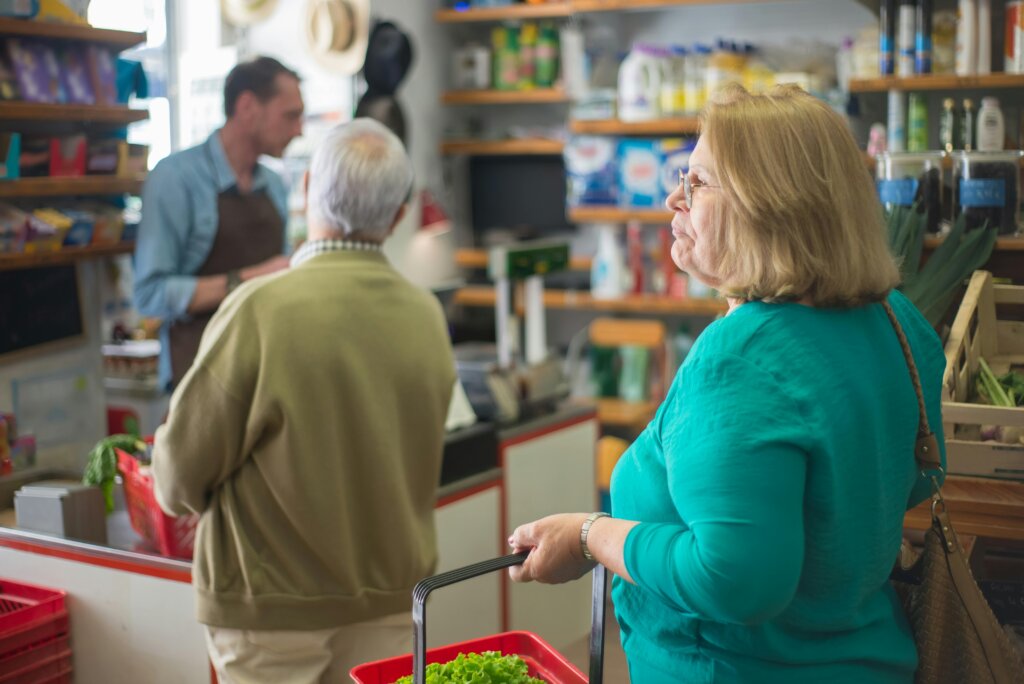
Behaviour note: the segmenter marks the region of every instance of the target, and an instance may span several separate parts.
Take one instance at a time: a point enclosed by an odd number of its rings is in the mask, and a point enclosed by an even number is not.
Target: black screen
[[[470,160],[472,228],[477,231],[499,228],[512,230],[522,237],[565,230],[568,226],[565,214],[566,186],[564,162],[560,155],[533,155],[529,156],[477,156]]]

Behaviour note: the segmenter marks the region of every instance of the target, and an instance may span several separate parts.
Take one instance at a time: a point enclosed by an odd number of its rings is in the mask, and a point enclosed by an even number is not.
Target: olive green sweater
[[[358,622],[409,609],[414,583],[433,572],[437,555],[433,510],[441,463],[446,413],[456,374],[444,317],[436,299],[403,279],[379,252],[336,251],[316,256],[288,271],[245,284],[225,300],[205,331],[196,361],[172,397],[168,422],[156,432],[153,467],[158,502],[169,514],[200,513],[192,577],[198,596],[198,620],[208,625],[241,629],[315,630]]]

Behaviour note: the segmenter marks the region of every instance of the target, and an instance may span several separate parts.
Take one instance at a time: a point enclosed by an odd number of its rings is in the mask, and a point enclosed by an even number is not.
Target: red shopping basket
[[[451,645],[426,650],[426,622],[425,607],[426,599],[433,590],[514,565],[522,563],[528,554],[523,552],[489,560],[428,578],[418,583],[413,592],[414,650],[413,654],[367,663],[353,668],[349,674],[357,684],[390,684],[399,678],[412,674],[414,684],[424,684],[426,664],[451,661],[461,653],[479,653],[485,651],[497,651],[504,655],[517,655],[527,663],[530,675],[552,684],[601,684],[603,677],[605,602],[607,570],[598,564],[593,572],[592,626],[590,641],[590,679],[536,634],[520,631],[508,632]]]
[[[117,449],[118,468],[122,474],[126,506],[128,510],[131,524],[135,531],[152,544],[164,555],[188,559],[192,559],[196,526],[198,522],[198,516],[193,514],[177,517],[168,516],[159,506],[154,493],[152,476],[146,471],[142,470],[137,459],[123,450]]]

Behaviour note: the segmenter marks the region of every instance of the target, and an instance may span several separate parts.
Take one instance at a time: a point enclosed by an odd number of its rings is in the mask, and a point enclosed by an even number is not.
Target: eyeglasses
[[[688,174],[683,169],[679,169],[679,184],[683,187],[685,203],[688,209],[692,209],[693,205],[693,195],[695,190],[703,187],[710,188],[719,188],[722,186],[717,186],[709,185],[701,181],[691,182]]]

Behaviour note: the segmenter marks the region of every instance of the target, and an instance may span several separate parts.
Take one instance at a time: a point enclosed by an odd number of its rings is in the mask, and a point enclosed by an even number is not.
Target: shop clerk
[[[225,124],[202,144],[166,157],[150,173],[143,189],[143,211],[135,255],[135,301],[140,314],[161,318],[160,384],[167,389],[177,385],[193,362],[205,326],[223,299],[241,282],[288,267],[286,240],[287,193],[281,178],[257,161],[262,154],[280,157],[291,140],[301,134],[303,107],[297,74],[270,57],[261,57],[237,65],[226,77],[224,91]]]

